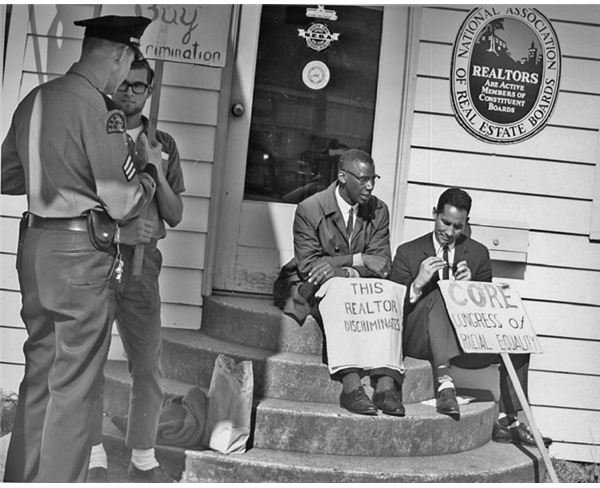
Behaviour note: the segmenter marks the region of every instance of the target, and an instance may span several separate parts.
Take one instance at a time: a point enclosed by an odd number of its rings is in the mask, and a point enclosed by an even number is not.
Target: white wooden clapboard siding
[[[0,236],[0,253],[15,253],[17,248],[18,237],[19,219],[15,217],[0,217],[0,220],[2,232]]]
[[[12,291],[19,289],[17,273],[15,268],[16,256],[15,254],[10,254],[0,253],[0,289]],[[5,325],[18,325],[20,319],[17,315],[15,323],[9,323]]]
[[[24,373],[24,366],[20,364],[14,364],[7,362],[0,362],[0,389],[1,389],[7,392],[18,392],[19,385]]]
[[[597,326],[600,322],[600,307],[592,306],[534,301],[524,300],[525,307],[537,333],[543,335],[550,337],[578,338],[595,341],[600,341],[600,327]]]
[[[501,221],[514,220],[526,222],[533,230],[585,235],[589,229],[591,202],[587,200],[573,200],[548,196],[489,191],[467,187],[474,202],[470,215],[472,220],[484,219]],[[409,183],[406,194],[406,216],[426,218],[431,217],[431,211],[444,187],[432,186],[421,184]],[[479,172],[478,166],[474,166],[470,171]],[[545,176],[540,174],[540,179]]]
[[[210,194],[213,168],[212,162],[197,160],[181,159],[181,163],[186,190],[185,194],[189,196],[195,196],[209,198]]]
[[[511,156],[497,156],[490,158],[480,154],[427,149],[420,147],[411,149],[411,163],[408,176],[409,180],[416,183],[430,183],[436,185],[455,185],[459,180],[461,185],[468,187],[483,186],[491,190],[544,195],[591,200],[594,195],[594,186],[595,164],[576,164],[536,159],[529,159],[525,165],[523,158]],[[544,174],[545,178],[539,178],[539,174]]]
[[[471,217],[473,235],[477,233],[478,222],[523,221],[528,230],[527,263],[493,262],[496,280],[508,282],[518,290],[546,353],[531,357],[529,393],[538,425],[544,433],[556,439],[550,454],[561,458],[598,462],[600,455],[600,268],[600,246],[589,241],[591,210],[595,193],[594,180],[596,171],[600,117],[600,8],[596,6],[560,6],[542,5],[536,7],[551,20],[559,38],[563,63],[560,90],[555,108],[547,127],[530,140],[510,145],[488,144],[478,140],[462,129],[453,116],[449,96],[449,81],[452,47],[458,29],[470,9],[465,7],[423,8],[422,14],[409,167],[406,172],[405,213],[402,240],[409,240],[432,229],[431,210],[442,190],[448,186],[460,186],[469,190],[474,202]]]
[[[532,408],[536,422],[540,423],[545,425],[544,435],[550,436],[556,441],[550,448],[550,452],[551,456],[559,458],[568,458],[574,455],[576,459],[586,462],[598,463],[599,459],[595,450],[590,444],[600,444],[600,424],[595,417],[595,412],[590,410],[557,408],[537,406],[533,405]],[[583,436],[587,439],[588,443],[583,443],[577,444],[564,442],[571,437],[571,429],[574,424],[581,424],[585,426],[583,430]],[[560,421],[555,420],[560,417]]]
[[[22,346],[27,336],[25,328],[21,327],[4,327],[0,329],[0,353],[2,356],[4,362],[15,364],[22,364],[24,361],[23,357]]]
[[[24,327],[20,319],[21,301],[21,296],[19,292],[15,290],[4,290],[2,297],[2,306],[0,309],[0,326],[9,326]],[[18,319],[15,322],[15,317]]]
[[[564,372],[564,363],[557,358],[569,357],[569,372],[575,374],[600,376],[600,350],[597,342],[592,340],[572,339],[549,337],[541,337],[540,341],[544,354],[532,354],[531,363],[531,367],[536,370],[547,371]]]
[[[490,153],[548,160],[588,163],[594,161],[598,135],[596,131],[551,126],[547,126],[533,138],[516,144],[506,145],[494,145],[492,150],[487,143],[480,141],[465,131],[453,117],[443,115],[420,113],[415,113],[413,123],[412,139],[412,147],[439,148],[457,151],[474,152],[482,154]],[[564,143],[569,140],[569,144]]]

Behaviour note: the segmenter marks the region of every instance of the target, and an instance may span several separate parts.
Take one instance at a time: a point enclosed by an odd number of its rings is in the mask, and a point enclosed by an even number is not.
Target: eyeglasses
[[[132,90],[134,94],[140,94],[144,93],[147,89],[149,85],[142,82],[138,82],[130,83],[126,81],[125,81],[118,87],[118,91],[125,92],[131,87]]]
[[[375,181],[380,178],[380,176],[376,174],[372,176],[359,176],[354,173],[351,171],[346,169],[342,169],[345,173],[349,173],[351,175],[357,180],[358,180],[361,185],[367,185],[370,181],[373,185],[377,182]]]

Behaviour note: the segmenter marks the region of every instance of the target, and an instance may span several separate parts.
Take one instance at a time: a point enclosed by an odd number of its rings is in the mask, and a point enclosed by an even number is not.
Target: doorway
[[[378,173],[383,175],[386,182],[375,189],[375,194],[390,203],[397,179],[399,144],[409,23],[408,6],[359,6],[242,5],[231,93],[231,112],[228,130],[225,168],[213,285],[213,289],[258,294],[269,294],[281,266],[293,256],[292,226],[296,204],[309,195],[323,189],[337,178],[337,159],[347,148],[358,147],[373,154]]]

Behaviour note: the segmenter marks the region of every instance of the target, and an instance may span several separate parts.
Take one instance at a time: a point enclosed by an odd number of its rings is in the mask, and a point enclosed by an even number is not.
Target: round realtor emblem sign
[[[329,83],[330,77],[330,70],[324,62],[316,60],[312,60],[306,64],[302,72],[302,80],[307,87],[313,90],[319,90],[325,87]]]
[[[473,9],[460,27],[453,49],[450,89],[453,110],[459,123],[475,137],[490,143],[514,143],[528,139],[544,128],[552,112],[558,95],[561,69],[561,58],[558,40],[552,25],[538,10],[531,8],[500,6],[487,6]]]

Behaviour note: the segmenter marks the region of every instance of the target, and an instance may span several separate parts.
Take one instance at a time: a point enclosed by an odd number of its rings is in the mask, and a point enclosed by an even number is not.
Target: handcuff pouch
[[[105,211],[101,210],[91,209],[87,215],[89,236],[91,241],[95,248],[101,251],[109,252],[114,243],[114,239],[117,228],[117,222],[110,217]]]

